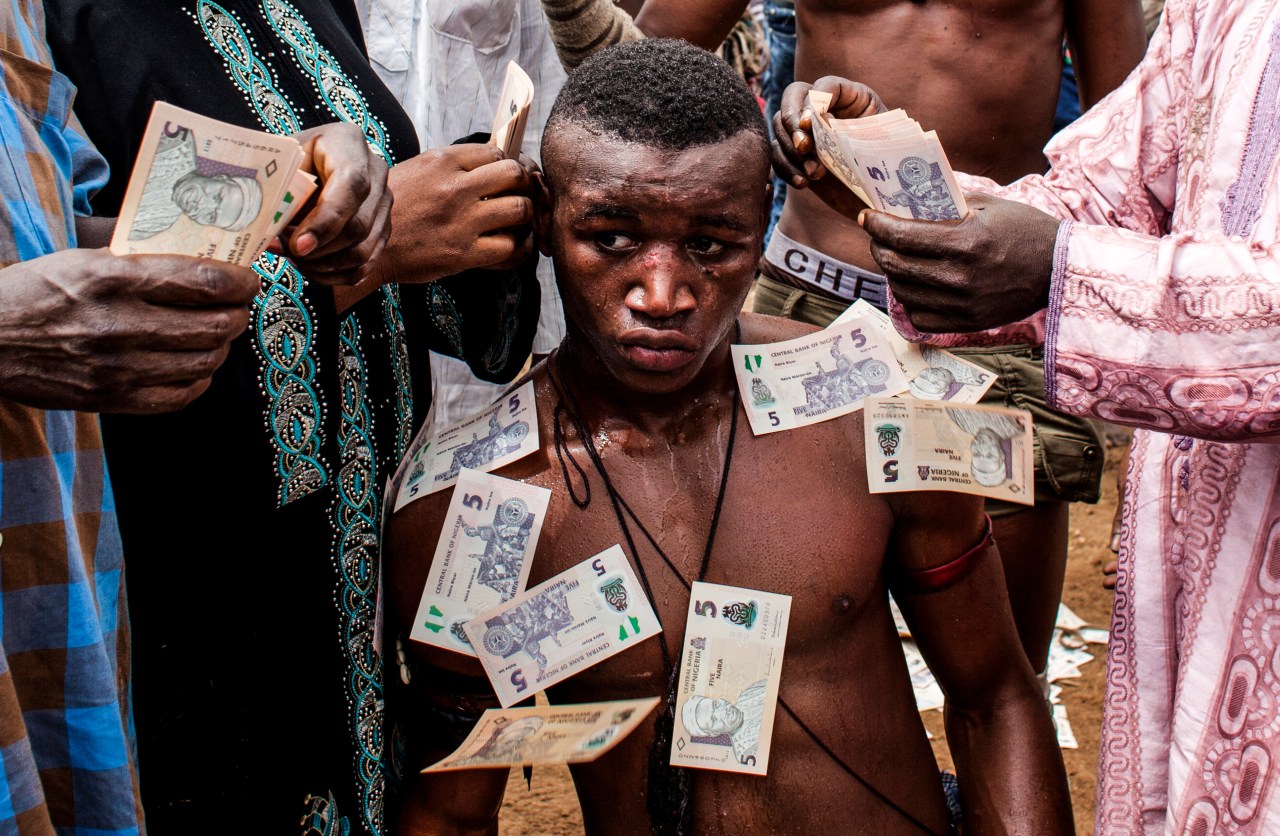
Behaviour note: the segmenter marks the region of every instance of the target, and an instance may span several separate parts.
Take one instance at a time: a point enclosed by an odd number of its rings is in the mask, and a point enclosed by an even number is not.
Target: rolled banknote
[[[791,603],[790,596],[697,581],[692,587],[683,648],[670,764],[676,766],[709,769],[757,775],[766,775]]]
[[[470,618],[497,606],[525,589],[551,494],[547,489],[462,467],[457,480],[410,635],[416,641],[476,656],[462,627]]]
[[[534,91],[533,83],[525,71],[514,61],[509,61],[496,106],[490,142],[500,147],[508,158],[517,158],[522,145]]]
[[[856,119],[836,119],[828,113],[832,96],[820,91],[810,91],[805,105],[812,114],[811,124],[817,153],[824,166],[872,208],[903,217],[925,220],[958,220],[967,213],[967,204],[935,131],[924,132],[916,122],[899,109]]]
[[[891,396],[907,389],[907,382],[894,356],[872,323],[859,319],[790,340],[772,344],[731,346],[735,373],[753,433],[758,435],[791,429],[836,418],[861,408],[865,398],[878,395]]]
[[[662,627],[620,547],[616,545],[465,623],[464,628],[503,706],[509,706],[660,633]]]
[[[870,493],[928,490],[955,491],[1030,505],[1034,504],[1032,421],[1030,413],[1013,409],[904,399],[876,398],[867,401],[865,421],[866,459]]]
[[[410,464],[402,469],[395,505],[396,512],[412,501],[452,486],[463,467],[489,472],[540,449],[533,381],[529,382],[505,395],[485,410],[433,435],[427,422],[409,450]]]
[[[466,739],[455,752],[422,771],[427,773],[467,769],[565,763],[581,763],[593,761],[615,746],[635,730],[660,702],[659,696],[641,699],[577,704],[537,706],[486,710]]]
[[[880,337],[890,349],[908,382],[908,389],[899,396],[928,400],[938,400],[959,403],[977,403],[994,382],[997,376],[992,372],[942,349],[909,342],[896,331],[889,316],[862,299],[857,299],[833,322],[833,326],[861,318],[872,323]]]
[[[297,175],[304,156],[300,143],[292,138],[234,126],[157,101],[146,126],[109,249],[117,255],[136,253],[167,253],[203,256],[242,265],[251,264],[293,217],[317,186],[313,177]]]

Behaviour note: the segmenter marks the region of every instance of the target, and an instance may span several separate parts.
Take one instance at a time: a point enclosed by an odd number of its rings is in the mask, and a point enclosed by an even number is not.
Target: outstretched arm
[[[1072,814],[1063,765],[1045,703],[1018,640],[1005,590],[998,549],[987,541],[989,529],[978,498],[953,493],[923,492],[894,496],[895,527],[887,563],[894,595],[922,652],[947,698],[947,739],[956,764],[968,833],[1073,833]]]

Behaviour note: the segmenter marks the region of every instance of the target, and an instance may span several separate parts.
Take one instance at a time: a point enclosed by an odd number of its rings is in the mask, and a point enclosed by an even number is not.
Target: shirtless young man
[[[1061,758],[1031,671],[1018,646],[994,546],[987,546],[980,499],[945,492],[871,496],[866,489],[861,413],[762,438],[751,435],[730,366],[730,343],[771,343],[813,331],[812,326],[739,312],[754,275],[769,205],[767,134],[755,98],[723,62],[682,42],[655,40],[623,45],[598,56],[571,76],[552,111],[542,145],[548,192],[538,218],[542,247],[555,261],[569,332],[554,356],[533,371],[543,450],[496,472],[553,491],[528,583],[532,586],[619,542],[647,581],[664,632],[551,688],[553,704],[667,695],[666,655],[678,667],[691,580],[702,579],[790,595],[793,600],[768,777],[691,770],[691,832],[947,833],[948,815],[935,761],[922,728],[885,592],[890,586],[948,697],[948,735],[957,765],[966,820],[975,832],[1068,833],[1072,822]],[[389,694],[417,723],[408,732],[409,770],[429,765],[455,748],[481,710],[497,703],[477,661],[406,640],[450,500],[444,491],[409,504],[391,519],[386,559],[387,641],[404,640],[409,685]],[[676,805],[649,789],[648,766],[657,715],[597,762],[572,768],[589,834],[676,832]],[[492,769],[411,777],[397,833],[494,833],[508,772]],[[922,593],[919,573],[969,554],[955,582]],[[586,445],[593,445],[614,488],[637,515],[623,525]],[[671,564],[644,538],[642,523]]]
[[[1047,167],[1042,149],[1051,135],[1060,83],[1064,32],[1069,38],[1084,107],[1089,107],[1121,83],[1143,55],[1145,40],[1140,0],[795,0],[795,80],[812,82],[827,74],[855,78],[877,91],[887,107],[902,107],[926,129],[937,131],[953,168],[1007,183]],[[1098,424],[1046,409],[1041,351],[1027,344],[957,352],[1001,375],[984,402],[1032,410],[1035,418],[1036,507],[992,501],[987,506],[1003,549],[1005,578],[1024,650],[1038,672],[1045,667],[1061,591],[1067,555],[1068,501],[1097,501],[1105,455]],[[761,265],[753,310],[827,326],[856,297],[884,308],[885,283],[864,231],[809,192],[792,188]],[[630,31],[619,20],[613,31],[648,37],[678,37],[714,50],[746,6],[745,0],[646,0]],[[587,11],[591,0],[543,0],[562,56],[589,52],[563,50],[566,10],[579,10],[579,21],[606,19],[604,14]],[[597,33],[583,25],[574,34],[584,43],[602,43]]]

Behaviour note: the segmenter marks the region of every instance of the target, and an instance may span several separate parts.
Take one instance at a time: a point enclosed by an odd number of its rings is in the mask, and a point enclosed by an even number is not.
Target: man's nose
[[[634,311],[656,319],[668,318],[696,308],[696,299],[690,285],[690,271],[697,269],[684,258],[677,248],[667,245],[652,245],[643,253],[638,261],[640,273],[629,290],[626,299],[628,307]]]

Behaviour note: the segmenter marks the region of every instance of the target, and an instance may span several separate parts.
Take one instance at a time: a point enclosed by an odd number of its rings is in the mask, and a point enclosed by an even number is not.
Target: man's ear
[[[554,198],[550,187],[543,172],[539,170],[531,179],[531,196],[534,206],[534,217],[533,224],[536,245],[540,253],[548,258],[551,254],[549,244],[551,237],[552,216],[554,208]]]

